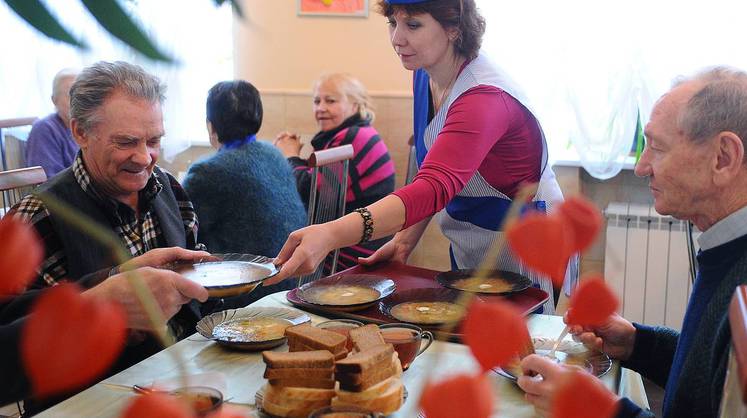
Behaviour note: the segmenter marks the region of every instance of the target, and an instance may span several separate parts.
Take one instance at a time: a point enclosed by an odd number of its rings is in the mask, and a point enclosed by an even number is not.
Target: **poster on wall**
[[[298,14],[302,16],[329,16],[352,17],[368,17],[368,0],[298,0]]]

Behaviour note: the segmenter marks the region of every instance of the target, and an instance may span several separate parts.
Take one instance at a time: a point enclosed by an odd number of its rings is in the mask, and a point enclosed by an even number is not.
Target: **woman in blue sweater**
[[[296,189],[295,179],[285,158],[272,144],[255,140],[261,126],[263,113],[259,91],[247,81],[238,80],[221,82],[210,88],[207,100],[207,128],[212,146],[218,150],[216,154],[191,166],[184,182],[184,186],[197,212],[200,228],[200,240],[212,253],[226,253],[231,252],[270,256],[277,254],[290,232],[307,225],[304,206]],[[252,300],[282,288],[269,289],[262,287],[250,294]]]

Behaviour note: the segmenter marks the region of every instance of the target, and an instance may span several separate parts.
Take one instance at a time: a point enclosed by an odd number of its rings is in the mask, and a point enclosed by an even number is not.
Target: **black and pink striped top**
[[[346,213],[351,213],[354,209],[367,206],[393,192],[395,183],[395,168],[385,143],[369,122],[356,114],[347,119],[339,126],[333,130],[320,132],[312,139],[311,143],[315,151],[322,150],[348,144],[353,145],[354,155],[348,170],[348,185],[346,195]],[[390,239],[386,238],[342,249],[338,261],[337,271],[354,266],[357,262],[357,257],[366,257]],[[304,204],[308,207],[311,183],[311,170],[306,161],[295,156],[287,159],[293,168],[298,190]]]

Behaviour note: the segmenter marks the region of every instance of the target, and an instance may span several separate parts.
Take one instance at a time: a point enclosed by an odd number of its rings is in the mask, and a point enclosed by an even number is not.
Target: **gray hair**
[[[71,87],[70,94],[71,107],[70,111],[72,119],[76,119],[84,131],[90,131],[98,122],[98,111],[108,97],[118,90],[123,92],[135,98],[162,103],[165,99],[165,85],[156,77],[148,73],[139,66],[122,61],[110,62],[100,61],[86,68],[80,73]]]
[[[727,131],[734,133],[745,143],[747,139],[747,73],[733,68],[720,66],[707,69],[688,79],[681,79],[675,82],[675,86],[691,81],[702,84],[701,88],[692,96],[679,116],[678,125],[686,136],[696,142],[701,142],[716,135],[720,132]]]
[[[54,99],[59,96],[64,92],[60,91],[62,87],[64,81],[70,78],[75,78],[79,74],[79,70],[74,68],[64,68],[58,72],[55,76],[53,80],[53,84],[52,97]]]

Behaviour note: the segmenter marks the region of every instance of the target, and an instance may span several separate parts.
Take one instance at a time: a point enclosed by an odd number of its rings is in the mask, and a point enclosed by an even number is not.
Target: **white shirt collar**
[[[698,244],[702,250],[708,250],[724,244],[742,236],[747,235],[747,205],[717,222],[710,228],[702,233],[698,238]]]

